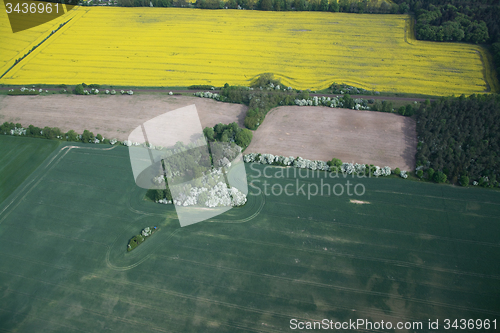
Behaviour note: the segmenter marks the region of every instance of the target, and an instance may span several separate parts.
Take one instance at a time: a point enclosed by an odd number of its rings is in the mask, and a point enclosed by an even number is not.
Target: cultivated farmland
[[[71,21],[0,80],[4,84],[29,84],[34,83],[61,84],[93,83],[140,86],[185,86],[193,84],[209,84],[220,86],[225,83],[246,85],[261,73],[272,72],[287,85],[302,89],[315,89],[328,87],[332,82],[341,82],[371,90],[440,95],[479,93],[496,89],[496,82],[491,76],[484,50],[479,46],[454,43],[439,43],[416,41],[411,36],[410,17],[403,15],[365,15],[317,12],[270,12],[231,10],[209,11],[175,8],[129,8],[81,7],[73,10],[75,17]]]
[[[166,112],[189,105],[195,104],[203,127],[212,127],[218,123],[228,123],[236,122],[242,127],[247,108],[243,105],[218,102],[209,99],[185,96],[148,95],[120,96],[79,96],[71,95],[31,96],[0,96],[0,115],[3,121],[18,122],[27,127],[31,124],[41,127],[48,126],[60,128],[64,132],[71,130],[81,133],[86,129],[110,139],[126,140],[131,131],[144,122]]]
[[[110,328],[117,331],[158,332],[267,332],[288,331],[290,319],[309,320],[326,318],[336,321],[367,319],[374,321],[423,321],[448,318],[479,318],[500,319],[500,267],[494,264],[500,259],[500,250],[497,237],[500,231],[500,193],[474,188],[468,189],[406,181],[401,179],[349,179],[355,183],[363,183],[367,189],[364,196],[330,195],[326,193],[308,198],[302,194],[270,196],[258,195],[256,187],[264,190],[264,179],[274,186],[321,184],[318,178],[299,179],[291,174],[282,178],[258,176],[265,166],[248,166],[249,181],[254,181],[248,204],[211,220],[180,229],[173,207],[144,201],[144,190],[134,186],[127,148],[117,147],[107,150],[93,146],[77,144],[77,148],[64,148],[32,178],[34,186],[21,192],[18,198],[0,205],[0,254],[3,264],[0,270],[0,330],[22,332],[45,331],[104,331]],[[134,251],[126,253],[127,240],[146,226],[158,226],[162,229]],[[345,183],[345,179],[321,179],[328,184]],[[362,205],[352,204],[351,198],[370,203]],[[267,175],[286,169],[271,167]]]
[[[263,124],[258,128],[250,145],[245,152],[266,153],[287,156],[298,156],[309,159],[327,161],[335,157],[350,163],[364,163],[382,166],[389,166],[393,169],[397,167],[403,170],[413,170],[415,166],[416,142],[416,125],[413,119],[393,114],[369,111],[358,111],[354,110],[312,106],[307,107],[291,106],[283,106],[273,110],[267,115]]]
[[[35,171],[40,164],[60,145],[57,141],[41,140],[32,138],[18,138],[4,135],[0,135],[0,203],[8,197],[31,173]]]
[[[11,66],[14,64],[15,60],[25,55],[31,48],[39,43],[61,24],[71,18],[73,13],[70,12],[56,19],[46,23],[20,32],[13,34],[3,1],[1,1],[0,22],[0,76]]]

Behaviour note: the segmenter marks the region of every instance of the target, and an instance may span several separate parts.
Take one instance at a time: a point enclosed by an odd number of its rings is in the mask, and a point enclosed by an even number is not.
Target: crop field
[[[30,138],[20,138],[0,135],[0,203],[4,200],[34,171],[59,145],[58,141],[41,140]]]
[[[416,137],[416,122],[411,118],[389,113],[313,106],[282,106],[272,110],[266,117],[265,121],[255,132],[251,143],[245,153],[269,153],[274,155],[291,156],[299,156],[307,159],[328,161],[335,157],[345,162],[354,163],[373,164],[381,167],[389,165],[392,169],[411,170],[415,168],[415,158],[417,142]]]
[[[5,2],[2,0],[0,7],[1,8],[0,15],[0,76],[11,66],[14,64],[15,60],[23,56],[35,45],[39,43],[62,23],[68,20],[72,15],[72,11],[56,19],[41,25],[13,34],[4,5]]]
[[[485,52],[480,46],[456,43],[440,43],[417,41],[412,38],[410,18],[405,15],[354,14],[315,12],[270,12],[239,10],[208,10],[173,8],[129,8],[81,7],[73,10],[75,17],[0,80],[1,84],[64,84],[91,83],[140,86],[186,86],[194,84],[209,84],[220,86],[226,83],[248,85],[250,81],[262,73],[270,72],[281,78],[283,83],[301,89],[315,89],[326,88],[333,82],[341,82],[371,90],[437,95],[467,94],[494,91],[498,88]]]
[[[172,110],[195,104],[203,127],[212,127],[219,123],[229,124],[236,121],[242,128],[245,115],[248,107],[244,105],[218,102],[211,99],[188,96],[170,96],[149,94],[129,96],[82,96],[57,94],[48,96],[0,96],[0,117],[3,121],[18,122],[25,126],[31,124],[42,128],[48,124],[52,127],[57,127],[65,132],[72,130],[82,133],[86,129],[97,135],[98,133],[109,139],[115,138],[121,141],[127,140],[130,133],[135,127],[148,120]]]
[[[58,150],[30,178],[32,185],[0,204],[0,255],[3,264],[0,270],[0,330],[21,332],[124,331],[149,332],[268,332],[289,331],[290,319],[319,320],[326,318],[335,321],[366,319],[373,321],[421,321],[426,326],[429,319],[460,318],[479,318],[500,319],[500,242],[500,193],[476,188],[459,188],[394,179],[349,179],[353,184],[363,183],[367,191],[361,196],[324,194],[315,196],[278,194],[279,188],[290,184],[314,188],[311,184],[321,185],[321,179],[292,174],[280,178],[274,173],[288,169],[269,167],[263,177],[263,166],[247,165],[248,178],[252,183],[248,204],[207,221],[180,229],[173,206],[143,201],[145,191],[134,185],[127,149],[123,147],[107,148],[79,144]],[[126,242],[146,226],[157,226],[161,229],[136,249],[127,254]],[[347,183],[341,179],[320,178],[329,185]],[[278,195],[258,194],[266,188]],[[354,204],[353,199],[367,203]]]

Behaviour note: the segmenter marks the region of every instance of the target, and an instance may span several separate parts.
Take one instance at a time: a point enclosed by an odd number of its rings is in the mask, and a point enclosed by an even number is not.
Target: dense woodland
[[[417,169],[424,169],[417,173],[421,178],[426,171],[427,177],[439,182],[444,182],[448,179],[452,183],[460,183],[465,186],[474,181],[478,181],[479,185],[488,186],[496,186],[500,177],[500,95],[473,95],[468,97],[442,99],[421,106],[416,113],[418,138],[417,155]]]

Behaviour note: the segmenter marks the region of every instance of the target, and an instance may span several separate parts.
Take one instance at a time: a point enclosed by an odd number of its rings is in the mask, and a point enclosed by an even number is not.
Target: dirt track
[[[133,129],[149,119],[175,109],[189,105],[195,104],[201,121],[202,127],[213,126],[218,123],[226,123],[236,122],[242,127],[247,108],[245,105],[223,103],[208,99],[184,96],[138,95],[134,96],[121,95],[113,96],[90,96],[58,95],[44,96],[0,96],[0,123],[7,121],[21,124],[26,127],[31,124],[40,127],[59,127],[62,131],[66,132],[72,129],[79,133],[86,129],[92,131],[95,135],[100,134],[107,138],[116,138],[120,140],[125,140]]]
[[[412,170],[415,165],[416,141],[416,128],[414,120],[399,115],[369,111],[361,111],[323,107],[311,107],[288,106],[277,108],[271,111],[256,132],[253,140],[246,152],[268,153],[287,156],[299,156],[309,159],[329,160],[335,157],[345,162],[366,163],[394,168],[398,167],[404,170]]]

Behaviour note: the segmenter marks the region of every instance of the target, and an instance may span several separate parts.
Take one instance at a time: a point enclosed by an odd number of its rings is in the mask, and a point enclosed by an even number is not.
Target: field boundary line
[[[23,59],[16,64],[11,65],[12,67],[5,72],[1,74],[0,78],[0,82],[3,81],[4,85],[8,83],[4,81],[9,77],[11,77],[16,74],[19,70],[21,68],[32,60],[33,56],[39,54],[41,50],[45,48],[48,44],[55,40],[62,32],[68,29],[68,27],[72,25],[86,13],[90,9],[79,11],[77,10],[83,8],[80,6],[75,6],[77,7],[69,12],[76,11],[75,15],[64,19],[67,23],[59,29],[51,29],[56,31],[53,35],[49,35],[42,38],[42,36],[28,46],[26,49],[18,54],[24,53],[29,53],[21,58]],[[32,52],[31,49],[34,45],[38,45]],[[56,27],[57,23],[52,27]],[[21,67],[21,62],[24,62]]]
[[[16,66],[15,62],[19,57],[22,53],[23,56],[29,52],[36,45],[40,43],[46,38],[51,35],[44,35],[49,31],[56,30],[53,28],[57,28],[57,26],[67,20],[66,13],[58,17],[57,21],[53,24],[51,28],[44,32],[32,42],[22,50],[20,50],[16,56],[11,60],[6,62],[5,65],[0,68],[0,77],[2,77]]]
[[[405,20],[404,35],[404,41],[408,44],[413,46],[415,44],[416,40],[416,35],[414,25],[415,21],[413,16],[409,15]]]
[[[484,80],[486,84],[486,92],[491,93],[496,93],[500,92],[500,85],[498,81],[498,78],[494,64],[491,54],[487,51],[481,46],[477,46],[477,52],[480,56],[480,60],[483,66],[483,72]]]

